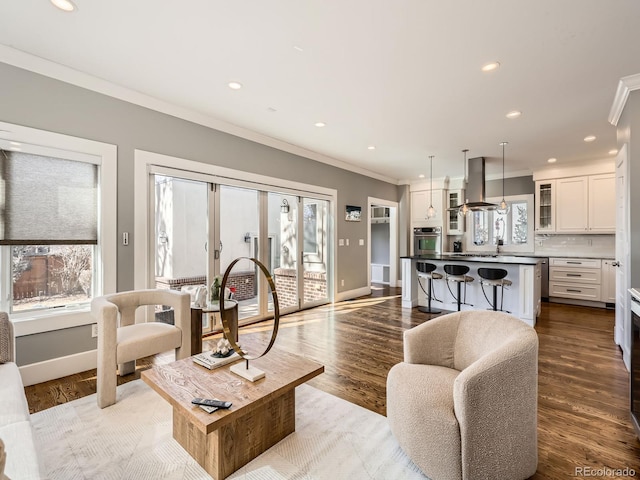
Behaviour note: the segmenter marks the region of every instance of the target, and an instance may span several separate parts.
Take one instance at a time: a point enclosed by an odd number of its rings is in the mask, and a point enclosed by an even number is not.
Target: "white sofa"
[[[15,361],[13,327],[6,313],[0,311],[0,439],[4,444],[6,456],[6,463],[2,472],[2,461],[3,453],[0,445],[0,479],[4,478],[3,473],[12,480],[27,480],[44,478],[37,452],[35,438],[30,419],[29,410],[20,373]]]

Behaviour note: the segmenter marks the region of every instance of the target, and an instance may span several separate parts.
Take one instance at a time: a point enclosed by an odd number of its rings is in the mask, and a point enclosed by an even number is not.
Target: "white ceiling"
[[[498,173],[501,168],[501,141],[506,140],[506,172],[529,171],[544,167],[549,156],[558,158],[556,165],[612,158],[608,151],[616,147],[615,129],[607,120],[620,77],[640,73],[640,2],[636,0],[376,0],[191,0],[179,2],[164,0],[74,0],[78,11],[65,14],[45,0],[1,0],[0,5],[0,43],[145,94],[397,180],[413,180],[427,172],[428,155],[434,155],[434,177],[462,175],[462,148],[469,148],[469,157],[488,156],[487,174]],[[484,74],[479,68],[489,61],[500,61],[500,69]],[[504,116],[509,110],[522,110],[522,117],[511,121]],[[243,88],[234,92],[226,84],[231,81],[242,82]],[[586,135],[596,135],[596,142],[584,143]],[[326,122],[324,129],[313,126],[318,121]]]

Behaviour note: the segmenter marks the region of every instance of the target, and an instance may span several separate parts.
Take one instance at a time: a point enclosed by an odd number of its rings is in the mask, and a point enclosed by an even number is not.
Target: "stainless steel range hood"
[[[498,205],[486,202],[485,199],[485,157],[470,158],[467,163],[468,177],[465,187],[465,203],[451,208],[448,210],[458,210],[466,204],[467,208],[472,211],[488,211],[497,209]]]

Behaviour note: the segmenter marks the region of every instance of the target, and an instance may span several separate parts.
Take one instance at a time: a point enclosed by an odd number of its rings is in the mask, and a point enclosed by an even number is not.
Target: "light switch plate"
[[[359,239],[359,244],[360,246],[364,246],[365,242],[364,243],[364,239]]]

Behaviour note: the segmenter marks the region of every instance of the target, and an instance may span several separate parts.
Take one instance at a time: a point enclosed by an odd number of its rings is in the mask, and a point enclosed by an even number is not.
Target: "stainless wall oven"
[[[440,227],[424,227],[422,228],[414,228],[414,255],[440,254],[442,250],[442,232]]]

